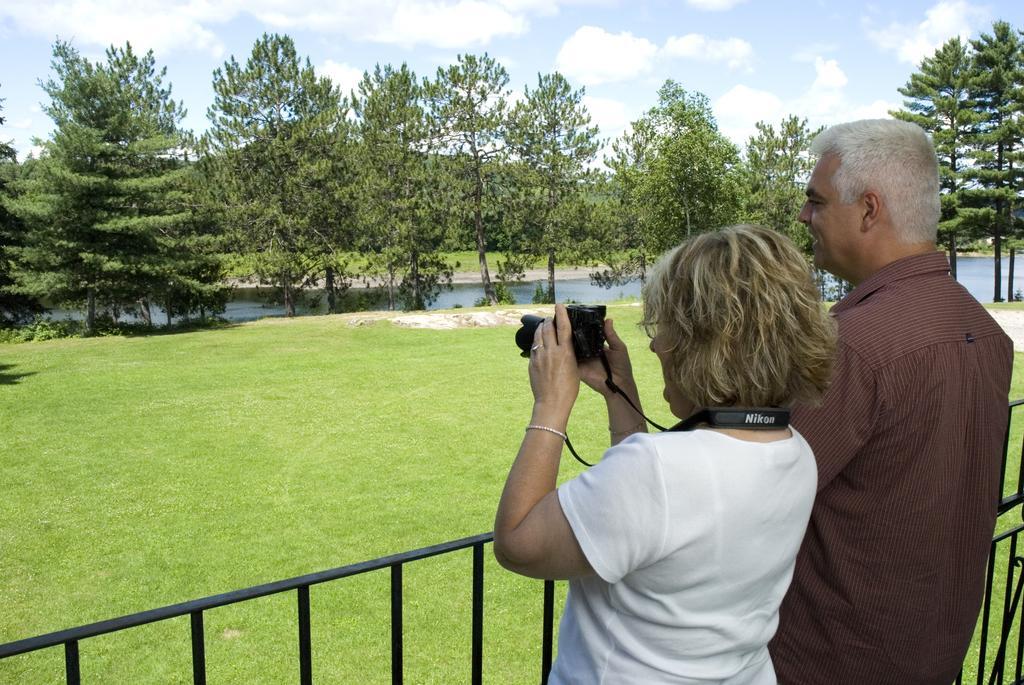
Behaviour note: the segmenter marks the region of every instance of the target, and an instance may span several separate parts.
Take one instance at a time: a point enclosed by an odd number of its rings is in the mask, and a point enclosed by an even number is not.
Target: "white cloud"
[[[848,82],[848,78],[839,66],[836,60],[826,60],[818,56],[814,61],[816,74],[816,78],[812,86],[812,90],[825,90],[840,89],[846,86]]]
[[[130,39],[134,47],[162,52],[183,49],[207,52],[219,58],[225,51],[224,44],[216,33],[223,25],[238,18],[251,17],[271,31],[307,30],[318,33],[406,46],[426,45],[448,49],[482,46],[499,36],[519,36],[527,30],[531,16],[551,16],[564,4],[605,4],[610,0],[348,0],[330,3],[316,0],[3,0],[0,4],[0,24],[8,20],[17,30],[52,38],[56,35],[72,38],[78,46],[105,48],[111,44],[120,45]]]
[[[900,103],[896,102],[891,102],[879,99],[872,102],[866,105],[862,105],[854,108],[845,113],[845,116],[826,122],[831,124],[862,119],[868,119],[891,118],[888,111],[901,109]]]
[[[152,49],[159,54],[176,47],[185,47],[206,52],[218,57],[224,53],[223,44],[205,24],[220,21],[225,15],[224,10],[202,2],[175,5],[157,0],[111,0],[104,2],[89,0],[57,0],[33,2],[17,1],[0,5],[0,18],[7,18],[23,30],[49,37],[58,36],[72,38],[77,45],[106,47],[110,45],[122,45],[129,40],[139,53]]]
[[[924,20],[915,25],[895,23],[881,29],[872,29],[868,20],[863,23],[869,38],[884,50],[895,52],[901,61],[916,65],[924,58],[932,55],[945,41],[956,36],[966,40],[975,33],[976,29],[988,21],[989,13],[986,8],[972,5],[965,0],[942,0],[926,11]]]
[[[657,47],[647,39],[635,37],[629,32],[611,34],[598,27],[582,26],[561,47],[555,61],[556,69],[568,77],[589,85],[626,80],[645,74],[650,71]]]
[[[751,88],[741,84],[732,88],[712,104],[721,131],[742,149],[749,138],[756,133],[755,125],[759,120],[776,126],[786,116],[794,114],[807,119],[807,125],[811,129],[859,119],[888,117],[888,111],[899,107],[898,103],[879,99],[867,104],[852,103],[845,93],[847,78],[835,60],[826,60],[819,56],[815,58],[815,77],[805,91],[795,98],[784,99],[768,91]]]
[[[389,24],[370,36],[374,41],[412,46],[418,44],[426,44],[443,48],[455,48],[488,44],[495,36],[510,35],[520,35],[526,31],[528,24],[524,15],[513,13],[491,3],[474,0],[462,0],[456,3],[432,2],[400,2],[391,16]]]
[[[582,102],[591,116],[591,124],[599,127],[600,137],[610,139],[617,137],[626,129],[630,122],[631,118],[626,106],[623,102],[607,98],[584,95]]]
[[[739,84],[728,91],[714,102],[713,108],[721,132],[742,148],[750,136],[755,134],[755,123],[759,121],[774,122],[781,120],[789,111],[783,101],[771,92],[755,89]]]
[[[747,0],[687,0],[687,4],[695,9],[707,11],[723,11],[728,10],[746,1]]]
[[[722,40],[715,40],[700,34],[692,33],[679,37],[672,36],[667,40],[662,53],[669,57],[680,57],[712,62],[723,62],[731,69],[743,68],[748,70],[752,68],[753,47],[747,41],[737,38],[729,38]]]
[[[6,122],[8,124],[13,128],[21,130],[29,130],[32,126],[32,119],[28,118],[22,118],[17,120]]]
[[[330,78],[333,83],[340,88],[343,95],[348,95],[350,91],[355,90],[362,79],[363,75],[363,71],[359,69],[343,63],[338,63],[332,60],[328,59],[317,69],[319,73]]]

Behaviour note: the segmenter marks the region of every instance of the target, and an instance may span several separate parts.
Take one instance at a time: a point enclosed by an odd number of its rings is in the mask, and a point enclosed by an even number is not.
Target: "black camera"
[[[571,304],[566,306],[570,322],[575,356],[578,361],[600,356],[605,340],[603,327],[607,308],[603,305],[575,305]],[[528,314],[521,318],[522,326],[515,334],[516,345],[522,350],[522,357],[529,357],[537,328],[545,318]]]

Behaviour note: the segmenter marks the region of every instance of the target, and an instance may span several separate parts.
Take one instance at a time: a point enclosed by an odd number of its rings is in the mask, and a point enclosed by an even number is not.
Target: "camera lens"
[[[532,347],[537,327],[544,321],[543,317],[528,314],[521,317],[522,327],[516,332],[515,339],[516,344],[522,351],[521,357],[530,357],[530,348]]]

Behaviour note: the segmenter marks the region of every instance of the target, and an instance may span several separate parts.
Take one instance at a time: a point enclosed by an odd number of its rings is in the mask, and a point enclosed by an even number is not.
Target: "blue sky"
[[[407,64],[422,78],[455,61],[458,53],[489,53],[507,68],[514,97],[539,74],[559,70],[576,87],[586,88],[586,104],[603,137],[613,139],[655,102],[657,89],[668,77],[709,97],[722,131],[742,146],[759,119],[775,123],[791,113],[806,117],[812,126],[881,115],[902,103],[898,91],[921,60],[951,36],[975,37],[999,18],[1024,29],[1024,0],[891,0],[887,2],[820,0],[435,0],[187,0],[0,0],[0,92],[7,122],[0,130],[0,140],[11,140],[22,158],[32,150],[32,137],[47,138],[53,126],[39,106],[46,97],[37,83],[47,78],[54,39],[70,40],[84,55],[100,60],[106,46],[130,41],[137,50],[153,49],[159,66],[166,66],[175,99],[182,100],[189,112],[184,125],[199,132],[207,127],[206,111],[212,100],[211,73],[233,54],[242,63],[262,32],[288,33],[316,69],[349,90],[375,63]]]

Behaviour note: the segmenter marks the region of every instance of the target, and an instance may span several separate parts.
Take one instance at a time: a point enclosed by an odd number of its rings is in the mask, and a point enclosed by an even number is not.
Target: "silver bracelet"
[[[624,435],[628,435],[639,431],[645,427],[645,423],[642,421],[633,426],[621,431],[614,431],[610,425],[609,430],[611,437],[616,437]]]
[[[531,424],[526,427],[525,431],[534,430],[539,430],[549,432],[557,435],[562,438],[563,442],[568,440],[567,434],[561,431],[548,427],[540,425],[535,424]]]

